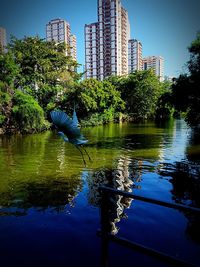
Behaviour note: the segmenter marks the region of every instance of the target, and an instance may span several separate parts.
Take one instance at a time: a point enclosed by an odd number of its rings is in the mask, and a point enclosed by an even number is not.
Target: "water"
[[[101,199],[98,189],[98,185],[105,185],[143,196],[154,198],[161,200],[188,205],[200,208],[200,144],[198,136],[195,136],[182,120],[173,120],[164,125],[158,125],[154,123],[132,124],[114,124],[82,129],[83,133],[90,141],[87,146],[87,150],[93,160],[91,164],[85,154],[86,168],[78,150],[70,144],[64,142],[53,132],[24,136],[0,137],[0,266],[6,267],[17,266],[89,266],[102,266],[102,249],[101,238],[97,236],[97,231],[100,227],[100,216],[99,207]],[[200,246],[200,232],[199,228],[200,218],[191,214],[181,212],[113,195],[110,216],[110,230],[113,234],[125,237],[145,245],[196,264],[200,266],[199,250]],[[111,243],[108,252],[108,266],[142,266],[167,266],[150,258]]]

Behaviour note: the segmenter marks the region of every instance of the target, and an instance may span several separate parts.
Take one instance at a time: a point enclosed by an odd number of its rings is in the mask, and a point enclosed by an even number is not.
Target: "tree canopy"
[[[145,71],[137,71],[131,74],[127,77],[115,78],[111,77],[109,80],[113,83],[121,93],[121,98],[125,101],[126,105],[125,112],[129,114],[133,117],[137,119],[145,119],[156,116],[155,115],[157,101],[162,91],[162,85],[157,78],[152,70]]]
[[[198,32],[195,40],[191,44],[188,49],[190,53],[190,59],[187,64],[189,73],[180,75],[175,81],[173,87],[173,102],[177,111],[181,111],[186,113],[186,120],[190,126],[196,126],[200,125],[200,32]]]

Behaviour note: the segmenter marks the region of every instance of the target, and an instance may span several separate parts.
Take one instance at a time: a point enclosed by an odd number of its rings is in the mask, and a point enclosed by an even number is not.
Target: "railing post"
[[[106,190],[101,190],[101,197],[102,195],[101,202],[101,207],[100,211],[101,215],[100,213],[101,219],[101,229],[102,235],[106,235],[108,234],[110,229],[108,228],[110,228],[109,221],[109,192],[104,191]]]
[[[101,266],[103,267],[107,267],[108,265],[108,243],[109,245],[108,235],[110,230],[109,217],[109,192],[107,192],[103,190],[100,189],[101,197],[100,211],[101,225]]]
[[[108,267],[108,247],[109,241],[113,241],[117,243],[133,249],[137,251],[156,258],[172,265],[172,266],[197,267],[197,266],[172,256],[150,248],[143,245],[126,239],[121,237],[117,236],[111,234],[110,215],[111,210],[110,209],[110,201],[111,195],[119,195],[141,201],[165,207],[183,211],[188,212],[193,212],[199,214],[200,210],[199,208],[190,207],[183,205],[167,202],[162,201],[140,196],[134,195],[127,192],[122,191],[107,187],[103,186],[100,186],[99,189],[101,196],[100,210],[101,228],[102,248],[102,252],[101,259],[102,267]]]

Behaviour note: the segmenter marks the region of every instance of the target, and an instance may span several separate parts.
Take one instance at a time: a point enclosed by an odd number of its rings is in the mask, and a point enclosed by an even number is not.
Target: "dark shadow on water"
[[[186,163],[182,162],[178,162],[171,166],[170,174],[171,178],[169,181],[173,184],[173,188],[171,191],[172,195],[172,199],[177,203],[187,205],[194,207],[200,208],[200,166],[196,164],[197,165],[193,165]],[[191,213],[184,213],[188,220],[188,224],[186,230],[186,234],[195,241],[200,244],[200,215],[195,214]],[[162,177],[169,176],[169,172],[164,169],[159,172],[162,176]],[[168,169],[170,165],[166,165]]]

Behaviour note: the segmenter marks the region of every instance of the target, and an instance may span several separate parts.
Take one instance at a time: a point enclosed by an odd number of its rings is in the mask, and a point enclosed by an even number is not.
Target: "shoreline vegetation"
[[[102,82],[92,78],[83,80],[84,73],[77,73],[76,69],[80,65],[70,57],[66,55],[66,50],[71,49],[64,44],[57,44],[54,42],[48,42],[38,37],[25,37],[21,40],[12,37],[5,54],[0,47],[0,134],[10,134],[19,133],[24,134],[45,131],[51,127],[49,113],[55,109],[60,109],[72,116],[74,105],[80,122],[81,127],[104,124],[115,121],[137,121],[152,119],[167,119],[175,115],[183,114],[187,122],[190,126],[199,126],[200,120],[200,33],[198,33],[196,38],[188,49],[191,55],[190,60],[187,64],[189,72],[188,74],[181,74],[178,78],[174,78],[172,82],[166,81],[160,82],[152,70],[137,71],[126,76],[119,77],[115,76],[109,77]]]

